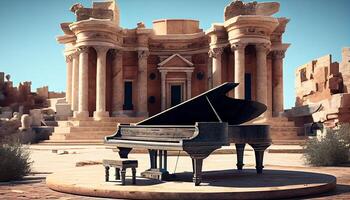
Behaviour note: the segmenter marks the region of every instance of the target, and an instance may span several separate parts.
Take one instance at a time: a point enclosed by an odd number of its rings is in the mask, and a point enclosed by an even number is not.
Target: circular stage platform
[[[70,171],[55,173],[48,176],[46,181],[49,188],[57,191],[74,194],[87,196],[126,199],[150,199],[154,200],[159,199],[272,199],[289,198],[322,193],[336,188],[336,177],[329,175],[311,172],[295,171],[291,168],[275,169],[266,169],[263,174],[257,175],[253,169],[246,169],[242,171],[233,170],[215,171],[204,171],[202,184],[196,187],[191,181],[192,173],[186,172],[177,174],[177,181],[164,182],[137,177],[137,185],[131,185],[131,177],[127,177],[126,185],[123,187],[119,181],[113,181],[114,175],[111,169],[110,178],[111,182],[104,182],[104,169],[102,165],[95,165],[97,166],[80,167]],[[127,175],[132,174],[128,170]]]

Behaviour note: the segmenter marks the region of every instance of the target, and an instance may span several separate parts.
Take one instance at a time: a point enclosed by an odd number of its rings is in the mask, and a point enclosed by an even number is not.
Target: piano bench
[[[120,180],[120,174],[121,176],[122,185],[125,185],[125,180],[126,170],[127,168],[131,168],[132,170],[132,184],[135,185],[136,183],[136,169],[138,166],[138,161],[136,160],[125,159],[122,159],[118,160],[103,160],[103,165],[105,168],[105,181],[108,182],[109,180],[109,169],[112,167],[116,168],[115,169],[115,176],[116,180]]]

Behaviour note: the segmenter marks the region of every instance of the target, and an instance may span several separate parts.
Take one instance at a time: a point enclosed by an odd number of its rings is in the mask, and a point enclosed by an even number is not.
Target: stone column
[[[192,72],[186,72],[187,84],[187,100],[191,98],[191,93],[192,85],[191,87],[192,83]]]
[[[283,89],[283,60],[285,55],[285,51],[283,50],[278,50],[273,52],[273,68],[272,73],[273,81],[272,85],[273,85],[272,91],[273,89],[273,109],[272,107],[273,112],[273,116],[279,116],[279,112],[283,112],[284,108]]]
[[[79,55],[79,79],[78,106],[78,110],[74,112],[74,117],[80,119],[85,119],[89,117],[88,106],[88,52],[89,48],[87,47],[80,47],[78,50],[80,54]]]
[[[257,82],[256,80],[257,88],[257,101],[258,101],[266,105],[268,105],[268,101],[267,96],[268,95],[267,88],[267,53],[269,52],[270,46],[267,44],[257,44],[256,47],[257,67],[257,77],[256,75]],[[271,117],[271,108],[269,107],[268,106],[267,110],[262,116],[267,118]]]
[[[166,109],[166,78],[167,72],[165,71],[161,71],[161,109],[162,111]]]
[[[222,84],[222,54],[224,50],[224,48],[214,48],[209,51],[209,57],[213,58],[212,59],[212,79],[213,85],[211,86],[215,87],[221,84]]]
[[[139,51],[138,54],[138,85],[138,99],[137,104],[138,102],[137,109],[137,115],[143,117],[147,117],[148,115],[148,111],[147,92],[147,61],[149,54],[149,52],[147,51]]]
[[[106,55],[109,48],[100,46],[96,47],[95,47],[97,54],[97,63],[96,84],[96,110],[94,113],[94,117],[97,121],[103,118],[109,117],[109,114],[106,110]]]
[[[73,63],[72,78],[72,83],[71,100],[71,109],[74,111],[78,111],[78,103],[79,79],[79,52],[74,52],[76,53],[72,54]]]
[[[66,56],[67,71],[66,76],[67,76],[66,85],[66,102],[69,104],[73,103],[72,102],[72,83],[73,63],[73,59],[72,55],[70,55]]]
[[[113,78],[112,82],[113,86],[112,85],[113,90],[112,99],[113,99],[112,104],[113,116],[118,116],[116,115],[122,114],[123,108],[123,103],[124,85],[122,63],[122,52],[118,50],[115,50],[114,52],[113,69],[112,67]]]
[[[232,49],[234,52],[234,82],[239,83],[239,85],[235,88],[235,92],[234,97],[238,99],[245,99],[245,50],[246,44],[241,43],[231,44]]]

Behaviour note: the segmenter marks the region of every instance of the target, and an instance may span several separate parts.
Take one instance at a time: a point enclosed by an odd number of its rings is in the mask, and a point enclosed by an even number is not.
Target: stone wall
[[[336,62],[332,62],[332,58],[331,55],[326,55],[301,66],[296,69],[296,76],[295,80],[296,92],[296,106],[306,105],[312,103],[316,103],[321,100],[329,98],[331,95],[343,92],[343,85],[341,76],[339,72],[339,64]]]
[[[350,93],[350,47],[346,48],[343,48],[342,53],[342,61],[340,65],[340,72],[342,75],[344,82],[344,92]]]
[[[341,123],[346,123],[350,122],[350,95],[349,91],[350,71],[350,48],[344,48],[342,52],[342,63],[333,62],[330,54],[317,59],[313,60],[306,64],[301,66],[296,69],[296,106],[286,113],[297,113],[306,106],[310,112],[306,112],[302,115],[297,117],[300,121],[301,117],[311,117],[314,122],[322,122],[327,127],[333,127]],[[303,123],[307,123],[305,119]]]

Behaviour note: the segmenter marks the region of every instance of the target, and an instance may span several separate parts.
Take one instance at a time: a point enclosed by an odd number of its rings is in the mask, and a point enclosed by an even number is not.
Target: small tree
[[[345,124],[336,129],[327,129],[325,136],[319,138],[315,138],[309,139],[306,143],[304,147],[305,153],[304,151],[304,156],[306,163],[311,165],[318,166],[332,166],[341,164],[349,161],[350,136],[349,124]]]
[[[20,143],[11,141],[6,141],[8,142],[4,142],[0,143],[0,181],[4,181],[17,180],[22,179],[24,176],[28,175],[31,171],[31,166],[32,162],[30,160],[30,153],[28,149]]]

